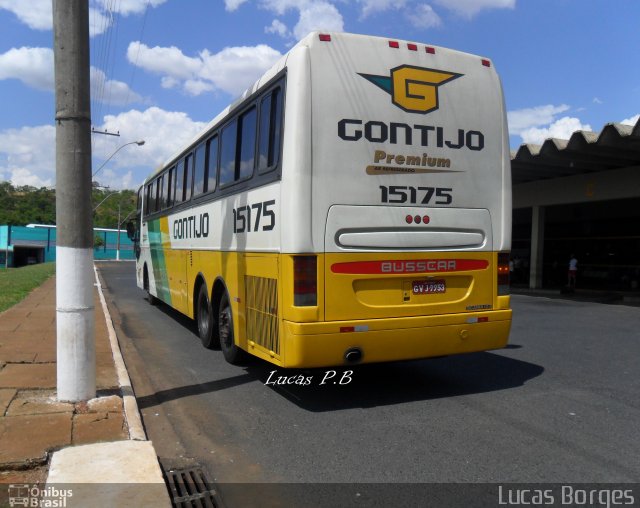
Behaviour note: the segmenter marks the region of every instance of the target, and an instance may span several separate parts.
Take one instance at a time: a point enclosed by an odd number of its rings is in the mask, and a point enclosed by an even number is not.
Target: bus
[[[137,226],[131,228],[136,244],[136,281],[152,301],[158,299],[195,321],[203,346],[221,349],[226,361],[238,364],[248,353],[284,368],[310,368],[417,359],[496,349],[506,346],[510,329],[509,256],[511,237],[511,189],[509,145],[502,86],[491,60],[445,48],[401,40],[342,33],[312,33],[300,41],[236,101],[214,118],[202,133],[147,179],[139,190]]]

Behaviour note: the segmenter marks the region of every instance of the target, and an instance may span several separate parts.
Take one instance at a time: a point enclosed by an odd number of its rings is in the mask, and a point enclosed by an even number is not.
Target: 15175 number
[[[444,205],[448,205],[452,203],[452,188],[423,187],[403,186],[380,186],[382,203],[398,203],[421,204],[430,204],[435,196],[432,204]]]
[[[234,233],[244,233],[261,231],[270,231],[274,229],[276,220],[275,213],[271,208],[275,204],[275,200],[268,201],[242,206],[233,210],[233,221]]]

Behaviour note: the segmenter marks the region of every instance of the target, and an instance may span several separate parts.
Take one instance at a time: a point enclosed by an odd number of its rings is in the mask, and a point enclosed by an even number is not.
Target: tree
[[[23,226],[32,223],[54,225],[56,222],[55,189],[37,188],[26,186],[15,187],[8,181],[1,181],[0,186],[0,224],[9,224]],[[114,191],[98,189],[94,189],[92,194],[93,208],[107,198],[94,212],[94,227],[113,228],[118,227],[118,207],[120,204],[120,221],[135,210],[137,197],[136,192],[131,190]]]

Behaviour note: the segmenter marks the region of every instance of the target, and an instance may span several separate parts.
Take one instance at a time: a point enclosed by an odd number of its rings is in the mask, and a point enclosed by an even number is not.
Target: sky
[[[92,123],[95,130],[119,133],[120,137],[92,134],[94,180],[113,189],[136,189],[147,176],[190,140],[306,34],[314,30],[360,33],[447,47],[491,58],[503,82],[512,151],[524,143],[540,144],[548,137],[568,138],[575,130],[599,131],[609,122],[636,124],[640,113],[640,0],[390,0],[89,0],[90,16]],[[55,112],[52,13],[52,0],[0,0],[0,180],[38,187],[55,185]]]

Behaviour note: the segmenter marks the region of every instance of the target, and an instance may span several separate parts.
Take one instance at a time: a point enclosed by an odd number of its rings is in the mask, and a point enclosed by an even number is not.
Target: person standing
[[[578,261],[574,254],[571,254],[568,269],[568,287],[575,290],[576,282],[577,269]]]

